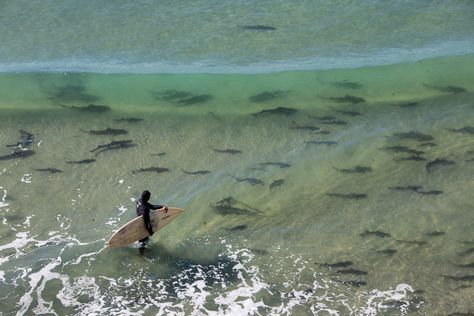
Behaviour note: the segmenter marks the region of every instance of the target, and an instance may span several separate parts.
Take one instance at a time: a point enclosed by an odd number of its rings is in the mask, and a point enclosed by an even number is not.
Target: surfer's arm
[[[167,212],[168,211],[168,207],[165,205],[151,205],[151,207],[150,208],[154,210],[161,209],[163,209],[164,212]]]

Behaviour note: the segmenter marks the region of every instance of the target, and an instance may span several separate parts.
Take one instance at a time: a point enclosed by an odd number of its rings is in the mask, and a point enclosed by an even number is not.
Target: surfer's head
[[[148,190],[146,190],[142,192],[141,199],[143,202],[147,202],[150,198],[151,194]]]

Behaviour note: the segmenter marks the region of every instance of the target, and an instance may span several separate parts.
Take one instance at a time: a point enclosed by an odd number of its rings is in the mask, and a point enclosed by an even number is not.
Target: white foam
[[[16,237],[22,237],[7,245],[1,246],[5,248],[16,248],[18,250],[29,242],[33,242],[35,246],[39,248],[56,241],[66,241],[65,246],[61,249],[58,257],[54,258],[39,270],[35,272],[30,268],[18,268],[23,272],[19,279],[29,278],[29,289],[20,299],[18,303],[19,309],[16,315],[23,315],[30,310],[37,314],[57,314],[53,307],[53,302],[45,301],[42,296],[46,283],[50,280],[57,279],[61,281],[63,285],[62,290],[57,294],[60,299],[62,291],[75,290],[74,286],[70,284],[69,277],[52,271],[62,265],[61,253],[68,247],[82,245],[87,245],[101,241],[101,240],[85,243],[81,242],[74,238],[64,238],[58,235],[46,240],[37,240],[33,238],[28,238],[28,233],[18,233]],[[99,295],[98,285],[94,284],[94,279],[91,281],[85,277],[79,277],[77,284],[82,289],[92,289],[92,293],[95,297]],[[80,263],[82,259],[92,257],[101,252],[104,248],[98,251],[82,255],[72,264],[76,264]],[[61,302],[66,306],[70,306],[71,302],[66,300]],[[36,299],[37,305],[33,307],[32,304]],[[99,310],[90,309],[91,312],[98,312]],[[85,291],[80,291],[78,296]]]
[[[70,219],[60,214],[59,213],[56,217],[57,222],[59,223],[59,227],[63,229],[64,230],[66,230],[71,227],[71,223]],[[67,223],[68,222],[70,223]]]
[[[128,212],[128,207],[127,209],[124,205],[120,205],[118,208],[118,210],[121,212],[117,215],[120,216],[126,212],[127,210]]]
[[[68,307],[73,306],[78,306],[81,304],[78,300],[79,296],[85,294],[91,297],[99,297],[99,287],[95,283],[95,278],[93,277],[82,276],[74,279],[72,283],[68,280],[65,281],[63,287],[56,296],[61,302],[64,306]]]
[[[52,309],[52,302],[47,302],[43,299],[41,295],[47,281],[53,279],[60,279],[66,282],[66,278],[57,273],[51,271],[62,262],[58,259],[48,263],[45,267],[34,273],[29,273],[29,280],[30,290],[21,297],[18,303],[20,308],[18,312],[17,311],[17,316],[23,315],[27,312],[31,305],[33,301],[33,293],[36,289],[37,306],[32,310],[37,314],[44,314],[51,313],[57,315]]]
[[[103,276],[90,276],[84,275],[74,278],[52,271],[60,268],[62,272],[65,266],[79,265],[85,261],[89,266],[106,247],[84,253],[75,247],[103,241],[101,240],[85,243],[71,237],[64,238],[58,235],[45,241],[28,238],[28,233],[17,233],[19,238],[8,247],[19,249],[31,241],[38,247],[55,240],[67,241],[58,258],[53,259],[38,271],[33,271],[29,268],[23,270],[22,279],[29,278],[29,289],[21,298],[19,304],[19,316],[30,312],[55,314],[59,310],[53,310],[53,305],[42,298],[46,282],[53,279],[59,279],[63,285],[56,296],[63,306],[74,308],[76,314],[85,315],[117,314],[122,315],[142,315],[152,311],[159,314],[174,315],[252,315],[256,314],[275,315],[292,315],[297,307],[302,307],[314,314],[324,313],[330,315],[376,315],[388,309],[387,301],[407,302],[399,309],[402,315],[410,304],[406,296],[414,290],[408,284],[399,284],[395,289],[366,291],[342,292],[338,288],[340,284],[313,270],[314,266],[302,256],[289,255],[294,264],[291,268],[286,267],[283,260],[271,260],[272,273],[279,276],[277,283],[267,280],[261,269],[261,265],[256,265],[256,257],[249,249],[228,245],[217,264],[207,265],[193,265],[166,279],[152,279],[147,269],[140,269],[131,278]],[[72,247],[78,256],[64,263],[60,256],[64,250]],[[279,306],[270,306],[262,299],[262,295],[274,297]],[[135,296],[142,286],[146,287],[143,298]],[[311,283],[305,284],[300,275],[313,276],[308,278]],[[227,280],[228,268],[232,268],[232,281]],[[5,279],[5,274],[0,270],[0,280]],[[174,293],[168,293],[169,285],[173,286]],[[84,298],[89,298],[88,302],[84,303]],[[36,301],[38,306],[31,306]],[[213,280],[211,285],[208,278]]]
[[[0,186],[0,190],[4,191],[3,192],[3,195],[1,199],[0,200],[0,208],[6,207],[10,204],[5,201],[7,196],[7,191],[4,187]],[[2,170],[4,171],[7,169]],[[1,172],[0,174],[1,176]]]
[[[32,214],[34,215],[27,216],[23,224],[25,227],[26,228],[30,227],[31,225],[31,219],[36,215]]]
[[[17,239],[14,240],[7,244],[1,245],[0,246],[0,251],[6,249],[13,248],[18,250],[28,244],[31,240],[29,237],[29,234],[26,232],[18,232],[16,235]]]
[[[25,173],[27,174],[23,175],[21,179],[19,180],[24,183],[29,183],[27,184],[31,183],[32,175],[32,173]]]
[[[378,312],[383,311],[389,308],[390,306],[385,305],[386,302],[391,301],[395,301],[404,303],[400,308],[400,313],[405,314],[410,304],[406,299],[408,293],[413,293],[413,289],[410,285],[406,284],[398,284],[394,290],[388,290],[384,291],[378,290],[372,290],[369,294],[367,302],[367,306],[358,311],[362,314],[360,315],[374,316],[378,314]]]
[[[104,224],[111,226],[116,226],[116,225],[118,221],[114,219],[111,219]]]

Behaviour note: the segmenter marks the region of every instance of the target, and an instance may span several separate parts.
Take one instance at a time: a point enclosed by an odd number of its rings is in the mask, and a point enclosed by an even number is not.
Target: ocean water
[[[236,2],[190,1],[180,2],[4,1],[0,3],[0,220],[0,315],[460,315],[473,314],[474,180],[474,4],[468,1],[356,1],[294,1]],[[185,208],[185,213],[155,235],[143,253],[135,246],[109,250],[104,244],[111,234],[135,216],[134,202],[146,188],[152,192],[152,202]],[[117,135],[100,135],[113,128]],[[167,168],[160,174],[148,168]]]

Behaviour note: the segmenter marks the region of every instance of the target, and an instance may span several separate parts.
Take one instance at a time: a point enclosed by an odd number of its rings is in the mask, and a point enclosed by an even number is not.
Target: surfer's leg
[[[139,251],[141,255],[144,255],[144,252],[147,246],[149,239],[147,236],[146,238],[144,238],[140,240],[139,241]]]
[[[149,212],[145,212],[143,215],[143,216],[145,227],[148,231],[150,236],[152,236],[154,232],[153,231],[151,222],[149,214]]]

